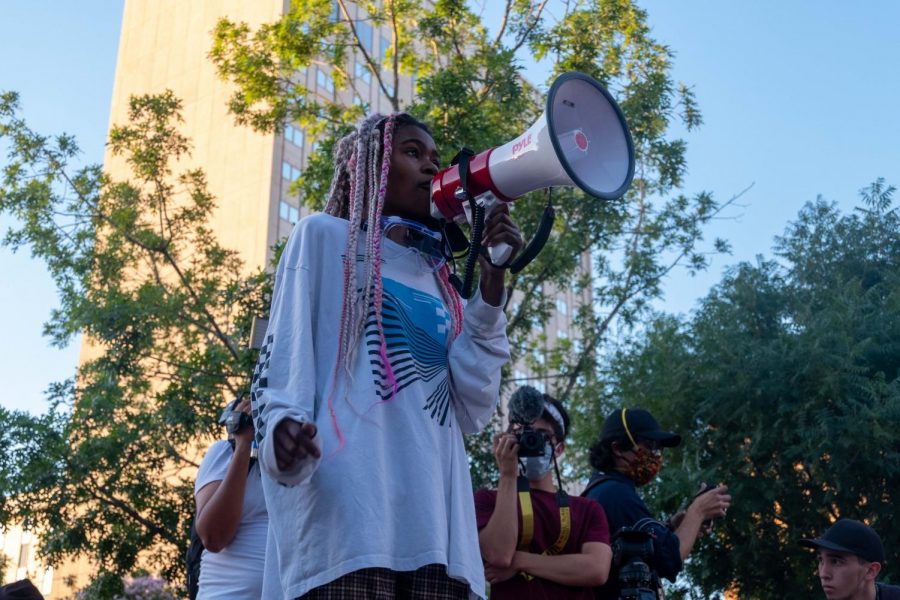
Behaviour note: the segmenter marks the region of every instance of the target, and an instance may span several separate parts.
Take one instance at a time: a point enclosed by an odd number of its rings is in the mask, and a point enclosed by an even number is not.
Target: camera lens
[[[543,455],[546,442],[546,437],[544,433],[534,430],[529,426],[525,426],[520,432],[516,434],[517,443],[519,444],[518,455],[521,457],[531,457]]]

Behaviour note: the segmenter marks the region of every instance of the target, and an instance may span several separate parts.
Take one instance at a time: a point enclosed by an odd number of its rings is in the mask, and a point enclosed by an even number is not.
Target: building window
[[[332,22],[338,22],[340,17],[340,9],[338,0],[334,0],[333,3],[330,18]]]
[[[19,559],[18,562],[18,568],[27,570],[29,566],[31,550],[31,543],[24,543],[20,545]]]
[[[387,95],[388,99],[394,96],[395,90],[393,86],[392,85],[385,82],[384,85]]]
[[[355,74],[357,79],[367,84],[370,84],[372,80],[372,73],[370,69],[363,63],[357,62],[355,66]]]
[[[285,139],[290,142],[299,147],[303,147],[305,138],[303,130],[300,129],[292,125],[287,125],[284,132]]]
[[[289,222],[294,225],[299,219],[299,209],[291,205],[284,201],[281,201],[279,207],[279,215],[281,219]]]
[[[332,79],[327,73],[320,69],[317,69],[317,84],[319,88],[324,90],[330,93],[334,91],[334,84]]]
[[[556,309],[559,314],[564,316],[568,314],[568,305],[565,299],[558,298],[556,301]]]
[[[387,59],[387,53],[391,46],[390,40],[382,36],[380,38],[380,57],[383,64]]]
[[[568,334],[566,331],[562,330],[558,330],[557,333],[557,339],[564,340],[564,339],[568,339]]]
[[[524,372],[520,370],[515,370],[514,373],[514,380],[519,381],[523,381],[527,379],[527,374]]]
[[[353,100],[353,104],[357,106],[364,107],[365,107],[365,103],[361,97],[357,95],[354,95]]]
[[[533,383],[533,387],[542,393],[546,393],[546,386],[544,381],[542,381],[538,380]]]
[[[287,180],[292,182],[298,180],[301,174],[300,169],[292,165],[286,161],[283,161],[282,168],[282,177]]]
[[[367,51],[371,52],[373,40],[373,28],[369,23],[361,20],[355,21],[355,29],[358,37],[361,44]]]

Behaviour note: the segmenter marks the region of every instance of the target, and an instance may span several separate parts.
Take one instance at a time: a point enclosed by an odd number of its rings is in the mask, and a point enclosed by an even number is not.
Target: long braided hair
[[[334,151],[334,171],[324,212],[349,221],[347,242],[343,262],[343,299],[340,314],[338,352],[328,403],[329,413],[339,441],[339,448],[344,446],[344,437],[337,423],[333,405],[333,398],[341,371],[352,380],[352,367],[364,328],[370,303],[373,308],[379,343],[379,354],[384,375],[380,388],[389,390],[388,401],[397,393],[397,381],[388,356],[382,318],[383,287],[381,274],[382,218],[393,146],[393,136],[399,127],[410,125],[416,126],[431,134],[428,126],[406,113],[397,113],[386,116],[374,114],[364,119],[355,130],[339,140]],[[463,311],[460,297],[449,281],[449,267],[445,264],[435,275],[445,305],[450,309],[452,337],[458,335],[462,328]],[[364,277],[361,288],[357,283],[357,268],[359,236],[363,229],[363,213],[365,209]]]

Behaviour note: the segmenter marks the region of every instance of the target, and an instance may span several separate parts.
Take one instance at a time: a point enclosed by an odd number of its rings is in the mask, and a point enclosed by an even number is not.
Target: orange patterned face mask
[[[633,451],[635,457],[621,470],[638,486],[642,486],[652,481],[656,476],[661,468],[662,460],[662,455],[643,446],[639,445]]]

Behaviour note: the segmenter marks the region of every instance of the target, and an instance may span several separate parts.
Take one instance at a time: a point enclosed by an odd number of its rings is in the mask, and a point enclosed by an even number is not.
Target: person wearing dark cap
[[[682,439],[678,434],[663,431],[656,419],[646,410],[620,408],[611,413],[604,422],[599,440],[591,447],[590,462],[595,472],[582,495],[601,503],[606,513],[610,531],[613,535],[624,527],[637,528],[650,534],[653,538],[654,553],[650,566],[658,575],[674,582],[702,529],[705,521],[724,516],[732,501],[726,486],[721,485],[697,495],[684,512],[676,515],[668,525],[656,520],[635,489],[653,481],[662,465],[662,449],[679,445]],[[611,574],[607,585],[599,589],[598,598],[617,598],[616,574]]]
[[[885,561],[885,553],[880,537],[873,529],[861,522],[850,519],[842,519],[837,521],[819,538],[800,540],[800,545],[816,549],[818,553],[818,575],[827,600],[900,600],[900,586],[877,583],[876,580]]]
[[[24,579],[0,587],[0,600],[43,600],[43,596],[30,580]]]

